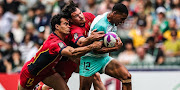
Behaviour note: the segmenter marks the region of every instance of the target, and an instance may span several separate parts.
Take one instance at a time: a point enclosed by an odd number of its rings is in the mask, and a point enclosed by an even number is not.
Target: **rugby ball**
[[[112,32],[107,32],[104,37],[104,45],[107,47],[114,47],[116,42],[118,39],[118,35],[116,33]]]

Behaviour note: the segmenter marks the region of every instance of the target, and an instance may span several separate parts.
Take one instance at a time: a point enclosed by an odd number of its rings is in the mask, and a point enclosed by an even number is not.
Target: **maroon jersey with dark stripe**
[[[86,12],[83,13],[83,14],[86,20],[85,26],[82,27],[72,24],[70,28],[71,30],[70,38],[71,42],[71,46],[73,44],[76,44],[79,38],[82,37],[87,37],[88,35],[88,31],[89,33],[90,26],[95,17],[93,14]],[[74,46],[72,47],[76,47],[78,46]]]
[[[27,64],[28,70],[32,75],[36,75],[36,76],[40,74],[42,75],[47,74],[45,73],[49,70],[47,69],[51,69],[55,67],[55,66],[61,58],[62,57],[61,52],[67,45],[54,33],[51,33],[47,40],[46,40],[40,48],[39,50],[34,57],[30,60],[28,66]]]

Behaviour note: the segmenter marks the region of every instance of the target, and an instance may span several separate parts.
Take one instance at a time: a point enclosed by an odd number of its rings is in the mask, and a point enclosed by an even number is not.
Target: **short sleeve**
[[[82,37],[84,37],[82,29],[79,27],[74,28],[76,29],[71,29],[71,41],[76,44],[78,40]]]
[[[87,12],[85,12],[83,13],[86,18],[91,22],[94,20],[95,16],[96,15],[92,15],[94,14]]]
[[[60,42],[51,44],[49,48],[49,52],[52,56],[53,55],[61,54],[61,51],[68,46],[63,42],[62,41]]]
[[[94,29],[92,30],[97,29],[97,33],[99,31],[105,31],[105,27],[102,26],[104,25],[96,25],[92,28]]]
[[[91,13],[88,13],[88,16],[92,19],[90,21],[92,22],[94,19],[95,17],[96,16]]]

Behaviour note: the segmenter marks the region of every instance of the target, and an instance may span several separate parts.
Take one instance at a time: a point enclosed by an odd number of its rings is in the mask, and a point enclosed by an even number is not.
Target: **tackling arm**
[[[95,42],[87,46],[75,48],[68,46],[62,50],[61,55],[69,57],[74,58],[80,57],[84,55],[88,52],[92,50],[98,49],[101,48],[102,44],[101,42]]]

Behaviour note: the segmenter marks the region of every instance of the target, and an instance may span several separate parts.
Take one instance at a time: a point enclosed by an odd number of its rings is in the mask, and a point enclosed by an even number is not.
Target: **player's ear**
[[[113,11],[112,13],[113,15],[116,14],[116,11]]]
[[[57,25],[56,23],[55,28],[58,29],[59,27],[58,23]]]
[[[116,13],[116,11],[113,11],[110,15],[112,18]]]
[[[115,11],[113,11],[113,15],[119,14],[118,15],[122,13]]]

